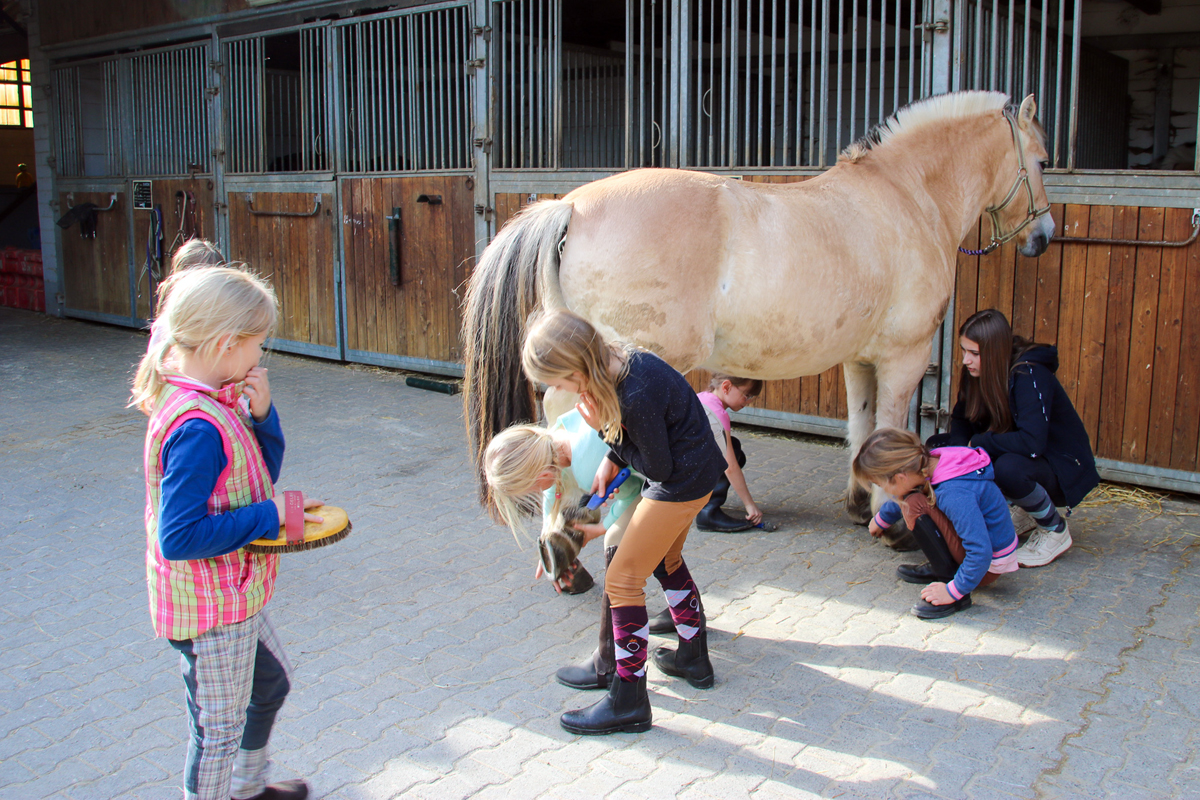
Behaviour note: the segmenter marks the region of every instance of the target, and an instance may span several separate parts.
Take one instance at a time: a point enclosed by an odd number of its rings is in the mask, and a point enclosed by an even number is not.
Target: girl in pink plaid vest
[[[133,381],[133,403],[150,417],[145,446],[147,567],[151,615],[156,635],[167,639],[180,654],[191,733],[184,777],[185,798],[303,800],[310,790],[302,779],[267,785],[267,743],[274,720],[290,688],[290,667],[279,638],[263,610],[274,589],[278,556],[247,553],[243,546],[258,538],[277,538],[284,513],[282,496],[274,491],[284,452],[284,438],[264,367],[259,366],[263,345],[277,321],[277,301],[271,286],[246,270],[233,267],[205,267],[176,272],[162,284],[154,337]],[[320,506],[320,501],[305,497],[305,509]]]

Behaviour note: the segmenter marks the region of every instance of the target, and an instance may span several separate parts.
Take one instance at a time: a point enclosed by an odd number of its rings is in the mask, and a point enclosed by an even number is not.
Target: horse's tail
[[[572,203],[560,200],[547,200],[529,206],[508,222],[484,251],[472,275],[464,304],[462,339],[465,365],[464,386],[464,411],[470,450],[479,486],[480,503],[491,506],[482,470],[483,453],[491,439],[506,427],[521,422],[533,422],[537,417],[533,384],[525,377],[520,359],[528,318],[537,310],[563,306],[558,271],[561,248],[573,211]]]

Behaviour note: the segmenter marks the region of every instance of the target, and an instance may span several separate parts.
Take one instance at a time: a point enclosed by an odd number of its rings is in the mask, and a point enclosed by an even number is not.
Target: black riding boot
[[[915,522],[912,532],[913,537],[928,561],[928,565],[903,565],[897,568],[898,575],[903,580],[910,582],[928,582],[940,581],[947,582],[953,578],[959,565],[951,553],[947,544],[931,518],[927,515],[921,515]]]
[[[602,607],[598,646],[591,656],[579,663],[561,668],[556,673],[557,682],[574,689],[587,690],[609,688],[610,683],[615,674],[615,648],[613,634],[610,600],[606,592],[602,592]],[[605,550],[606,568],[616,553],[616,546]]]
[[[658,647],[653,654],[653,660],[660,670],[669,676],[685,678],[693,688],[704,689],[712,688],[715,681],[714,671],[708,654],[706,618],[701,610],[701,624],[698,633],[690,640],[679,640],[677,649]]]
[[[620,732],[637,733],[649,730],[651,726],[652,711],[646,687],[646,676],[644,674],[635,681],[625,681],[614,675],[607,695],[594,705],[584,709],[566,712],[560,719],[561,726],[570,733],[582,735],[602,735]]]
[[[661,635],[675,633],[676,630],[674,621],[669,606],[649,621],[648,629],[651,634]]]
[[[744,531],[753,527],[753,523],[745,519],[739,520],[732,518],[723,512],[722,507],[727,498],[731,485],[727,477],[723,473],[707,503],[695,518],[696,525],[699,530],[729,533]]]
[[[675,633],[675,623],[669,606],[654,617],[649,620],[648,627],[649,633],[659,635]],[[664,559],[654,570],[653,575],[660,583],[665,580],[668,574],[666,568]]]

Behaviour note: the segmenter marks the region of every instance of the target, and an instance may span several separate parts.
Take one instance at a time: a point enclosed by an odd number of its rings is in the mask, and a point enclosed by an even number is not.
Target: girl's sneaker
[[[1012,505],[1010,509],[1011,518],[1017,537],[1023,536],[1035,530],[1038,526],[1031,516],[1025,510],[1018,506]]]
[[[1064,524],[1063,532],[1057,532],[1045,529],[1038,529],[1029,538],[1016,552],[1018,564],[1022,567],[1037,567],[1049,564],[1068,550],[1072,545],[1072,539],[1069,532],[1069,527]]]

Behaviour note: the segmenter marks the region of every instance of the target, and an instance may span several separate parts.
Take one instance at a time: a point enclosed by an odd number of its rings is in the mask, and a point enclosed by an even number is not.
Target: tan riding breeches
[[[643,498],[637,503],[614,556],[605,573],[605,590],[614,608],[620,607],[645,605],[644,587],[647,580],[661,561],[665,560],[668,573],[676,571],[682,562],[681,553],[692,523],[696,515],[708,500],[709,494],[701,498],[687,502],[665,502]]]

